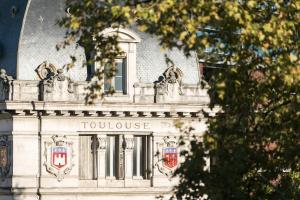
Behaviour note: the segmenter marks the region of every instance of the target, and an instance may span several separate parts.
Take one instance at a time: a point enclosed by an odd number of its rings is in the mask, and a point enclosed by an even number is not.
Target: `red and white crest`
[[[73,162],[73,144],[72,142],[68,142],[66,136],[57,136],[57,135],[52,137],[53,141],[49,142],[45,142],[45,161],[44,165],[46,166],[46,170],[57,177],[58,181],[61,181],[64,177],[66,175],[69,173],[74,165]]]
[[[67,161],[68,154],[67,153],[67,148],[62,146],[54,146],[56,147],[52,147],[51,158],[51,162],[52,166],[56,167],[57,169],[61,169],[62,167],[66,166],[68,162]]]
[[[162,149],[163,157],[163,164],[164,166],[169,168],[171,169],[177,166],[178,160],[178,155],[177,148],[173,147],[167,147]]]
[[[157,150],[159,153],[157,157],[158,158],[155,165],[156,165],[159,171],[167,176],[172,176],[172,175],[178,166],[179,162],[179,154],[177,138],[174,135],[173,137],[167,136],[168,137],[164,137],[162,142],[157,142]]]

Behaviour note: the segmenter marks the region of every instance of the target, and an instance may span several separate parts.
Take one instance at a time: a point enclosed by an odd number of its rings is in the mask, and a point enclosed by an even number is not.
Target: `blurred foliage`
[[[200,140],[195,137],[189,143],[190,150],[181,152],[186,160],[176,172],[180,179],[179,183],[174,189],[174,198],[181,199],[199,199],[205,195],[210,199],[300,199],[299,188],[300,158],[300,62],[299,57],[300,37],[300,1],[286,0],[268,0],[262,1],[246,0],[233,0],[229,1],[217,0],[150,0],[146,1],[130,0],[125,1],[111,0],[104,1],[96,0],[67,0],[67,5],[70,9],[70,15],[61,21],[61,25],[68,28],[66,44],[79,40],[80,45],[92,52],[97,52],[90,62],[98,61],[101,66],[110,64],[113,77],[115,66],[114,60],[121,52],[117,44],[117,36],[106,37],[100,33],[107,27],[126,28],[134,24],[140,30],[157,36],[163,48],[169,49],[176,48],[181,49],[188,57],[192,51],[197,51],[200,57],[210,65],[217,64],[222,70],[213,71],[209,94],[211,98],[210,108],[218,107],[220,111],[213,116],[206,114],[208,130]],[[103,71],[98,69],[90,86],[89,100],[103,96],[100,89],[103,83]],[[207,157],[211,158],[210,170],[206,170],[205,166]]]

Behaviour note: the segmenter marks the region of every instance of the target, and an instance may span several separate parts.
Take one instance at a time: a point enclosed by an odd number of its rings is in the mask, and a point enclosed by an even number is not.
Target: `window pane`
[[[146,174],[147,170],[147,161],[148,157],[147,144],[147,136],[135,136],[134,139],[133,159],[133,176],[144,177],[142,178],[147,178]]]
[[[111,88],[111,79],[109,80],[105,80],[104,83],[104,90],[107,91]]]
[[[112,177],[115,176],[115,170],[116,166],[115,157],[115,136],[108,136],[107,138],[108,142],[107,140],[106,158],[106,176]]]
[[[117,92],[121,92],[125,94],[127,92],[125,87],[124,87],[126,84],[126,60],[125,58],[123,59],[116,59],[116,72],[115,76],[110,79],[109,80],[105,74],[104,81],[104,90],[107,91],[111,89],[113,87]],[[108,67],[105,66],[104,69],[105,73],[106,72],[108,71]]]
[[[137,176],[137,165],[136,167],[137,159],[137,137],[134,137],[134,143],[133,158],[133,176]]]
[[[120,91],[123,92],[123,81],[122,77],[115,77],[115,89],[116,91]]]
[[[124,72],[123,74],[123,67],[124,63],[123,65],[123,59],[119,61],[121,61],[122,62],[117,62],[116,64],[116,68],[117,72],[116,70],[116,76],[123,76]]]
[[[110,67],[106,66],[104,68],[104,90],[107,91],[112,87],[112,81],[110,78],[109,80],[106,74],[109,70],[109,68]]]
[[[80,179],[85,180],[90,180],[95,178],[94,172],[94,168],[95,170],[96,166],[94,166],[94,160],[96,156],[97,155],[92,155],[96,153],[97,152],[93,151],[93,141],[92,141],[94,137],[92,136],[80,136],[80,155],[79,173]]]

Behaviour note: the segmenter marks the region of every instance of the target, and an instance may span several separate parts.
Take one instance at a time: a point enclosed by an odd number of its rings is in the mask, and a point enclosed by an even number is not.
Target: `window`
[[[149,165],[148,167],[149,160],[149,156],[147,156],[149,151],[149,137],[145,136],[135,136],[134,139],[133,159],[133,176],[137,178],[138,178],[148,179]]]
[[[119,135],[116,135],[112,136],[107,136],[106,158],[106,177],[112,179],[120,179],[118,180],[124,179],[124,158],[124,150],[122,144],[123,146],[123,138]]]
[[[101,139],[105,138],[105,146],[100,141],[100,144],[96,134],[92,135],[84,135],[80,136],[79,144],[80,148],[79,169],[79,175],[81,180],[95,180],[99,179],[116,180],[124,180],[124,178],[129,176],[133,179],[150,179],[149,172],[151,167],[150,164],[150,136],[146,135],[130,137],[132,146],[126,143],[127,139],[124,134],[106,135],[101,135]],[[130,171],[125,174],[125,168],[127,167],[131,167],[126,169]],[[125,167],[125,162],[126,163],[133,163]],[[101,176],[101,170],[103,170],[103,176]]]
[[[80,179],[85,180],[97,179],[97,167],[96,169],[97,163],[97,139],[96,135],[83,135],[85,136],[80,136],[80,149],[84,151],[80,151],[79,174]]]
[[[116,59],[116,72],[115,76],[109,79],[106,77],[105,76],[104,85],[104,90],[106,91],[110,91],[108,90],[113,89],[116,91],[114,92],[126,94],[127,93],[126,86],[126,72],[127,66],[126,62],[127,62],[126,58],[118,58],[120,59]],[[105,67],[105,72],[109,71],[108,67]]]

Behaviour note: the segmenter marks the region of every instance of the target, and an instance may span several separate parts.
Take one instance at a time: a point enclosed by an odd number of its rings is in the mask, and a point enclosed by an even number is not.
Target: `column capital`
[[[97,135],[98,140],[99,144],[99,150],[106,150],[107,142],[107,136],[105,135]]]
[[[124,136],[125,142],[126,145],[125,150],[133,150],[134,146],[134,139],[133,135],[126,135],[128,136]]]

